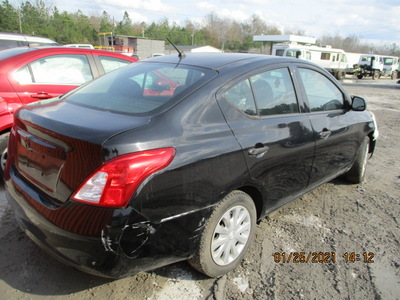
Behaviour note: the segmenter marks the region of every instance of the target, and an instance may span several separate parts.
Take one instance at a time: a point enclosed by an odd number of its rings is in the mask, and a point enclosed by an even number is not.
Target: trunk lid
[[[130,129],[142,126],[148,123],[150,117],[140,117],[118,114],[92,109],[61,101],[50,101],[49,104],[26,106],[17,112],[9,144],[9,162],[23,180],[38,189],[57,202],[65,202],[87,176],[113,155],[103,148],[103,144],[110,138]]]

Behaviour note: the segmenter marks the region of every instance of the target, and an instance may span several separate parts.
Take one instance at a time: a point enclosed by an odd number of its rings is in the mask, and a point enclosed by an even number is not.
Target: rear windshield
[[[216,75],[216,72],[208,69],[198,68],[190,66],[161,63],[144,62],[142,63],[135,63],[112,72],[80,88],[71,94],[67,95],[64,99],[68,102],[92,108],[127,114],[150,114],[170,106],[180,100],[183,92],[195,89]]]

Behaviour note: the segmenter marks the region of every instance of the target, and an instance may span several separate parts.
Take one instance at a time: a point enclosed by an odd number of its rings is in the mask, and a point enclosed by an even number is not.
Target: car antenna
[[[26,42],[29,49],[30,49],[30,43],[26,37],[24,33],[21,33],[23,37]]]
[[[171,41],[168,37],[166,37],[167,41],[173,46],[178,53],[178,56],[181,60],[184,56],[184,52],[183,54]]]

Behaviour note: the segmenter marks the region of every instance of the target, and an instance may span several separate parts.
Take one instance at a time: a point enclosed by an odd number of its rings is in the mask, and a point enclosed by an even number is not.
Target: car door
[[[219,97],[220,106],[232,131],[242,148],[252,182],[263,190],[265,202],[264,213],[271,211],[302,194],[307,187],[311,170],[315,147],[311,124],[307,116],[300,112],[305,108],[298,101],[289,67],[281,66],[252,75],[240,80],[228,88],[222,91]]]
[[[13,72],[11,80],[14,89],[20,98],[21,102],[24,104],[43,99],[53,98],[65,93],[95,77],[89,63],[91,56],[80,54],[60,54],[41,57],[23,65]]]
[[[300,67],[297,69],[303,87],[303,91],[310,111],[308,115],[311,121],[316,141],[316,152],[312,172],[310,178],[310,188],[319,184],[319,183],[328,181],[338,176],[345,169],[351,165],[354,158],[360,142],[360,136],[354,116],[355,113],[347,108],[351,105],[347,101],[345,92],[341,89],[329,75],[317,69],[310,67]]]

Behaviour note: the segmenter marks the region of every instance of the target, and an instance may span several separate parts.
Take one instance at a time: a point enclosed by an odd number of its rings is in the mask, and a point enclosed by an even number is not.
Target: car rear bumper
[[[210,208],[172,219],[162,223],[153,223],[145,219],[138,213],[131,208],[124,210],[118,210],[103,208],[98,208],[70,201],[61,207],[47,208],[34,199],[40,196],[37,191],[30,187],[13,172],[5,180],[7,199],[12,206],[20,226],[35,243],[57,259],[66,264],[85,272],[102,277],[119,278],[150,270],[189,258],[197,248],[200,233],[206,219],[210,212]]]

